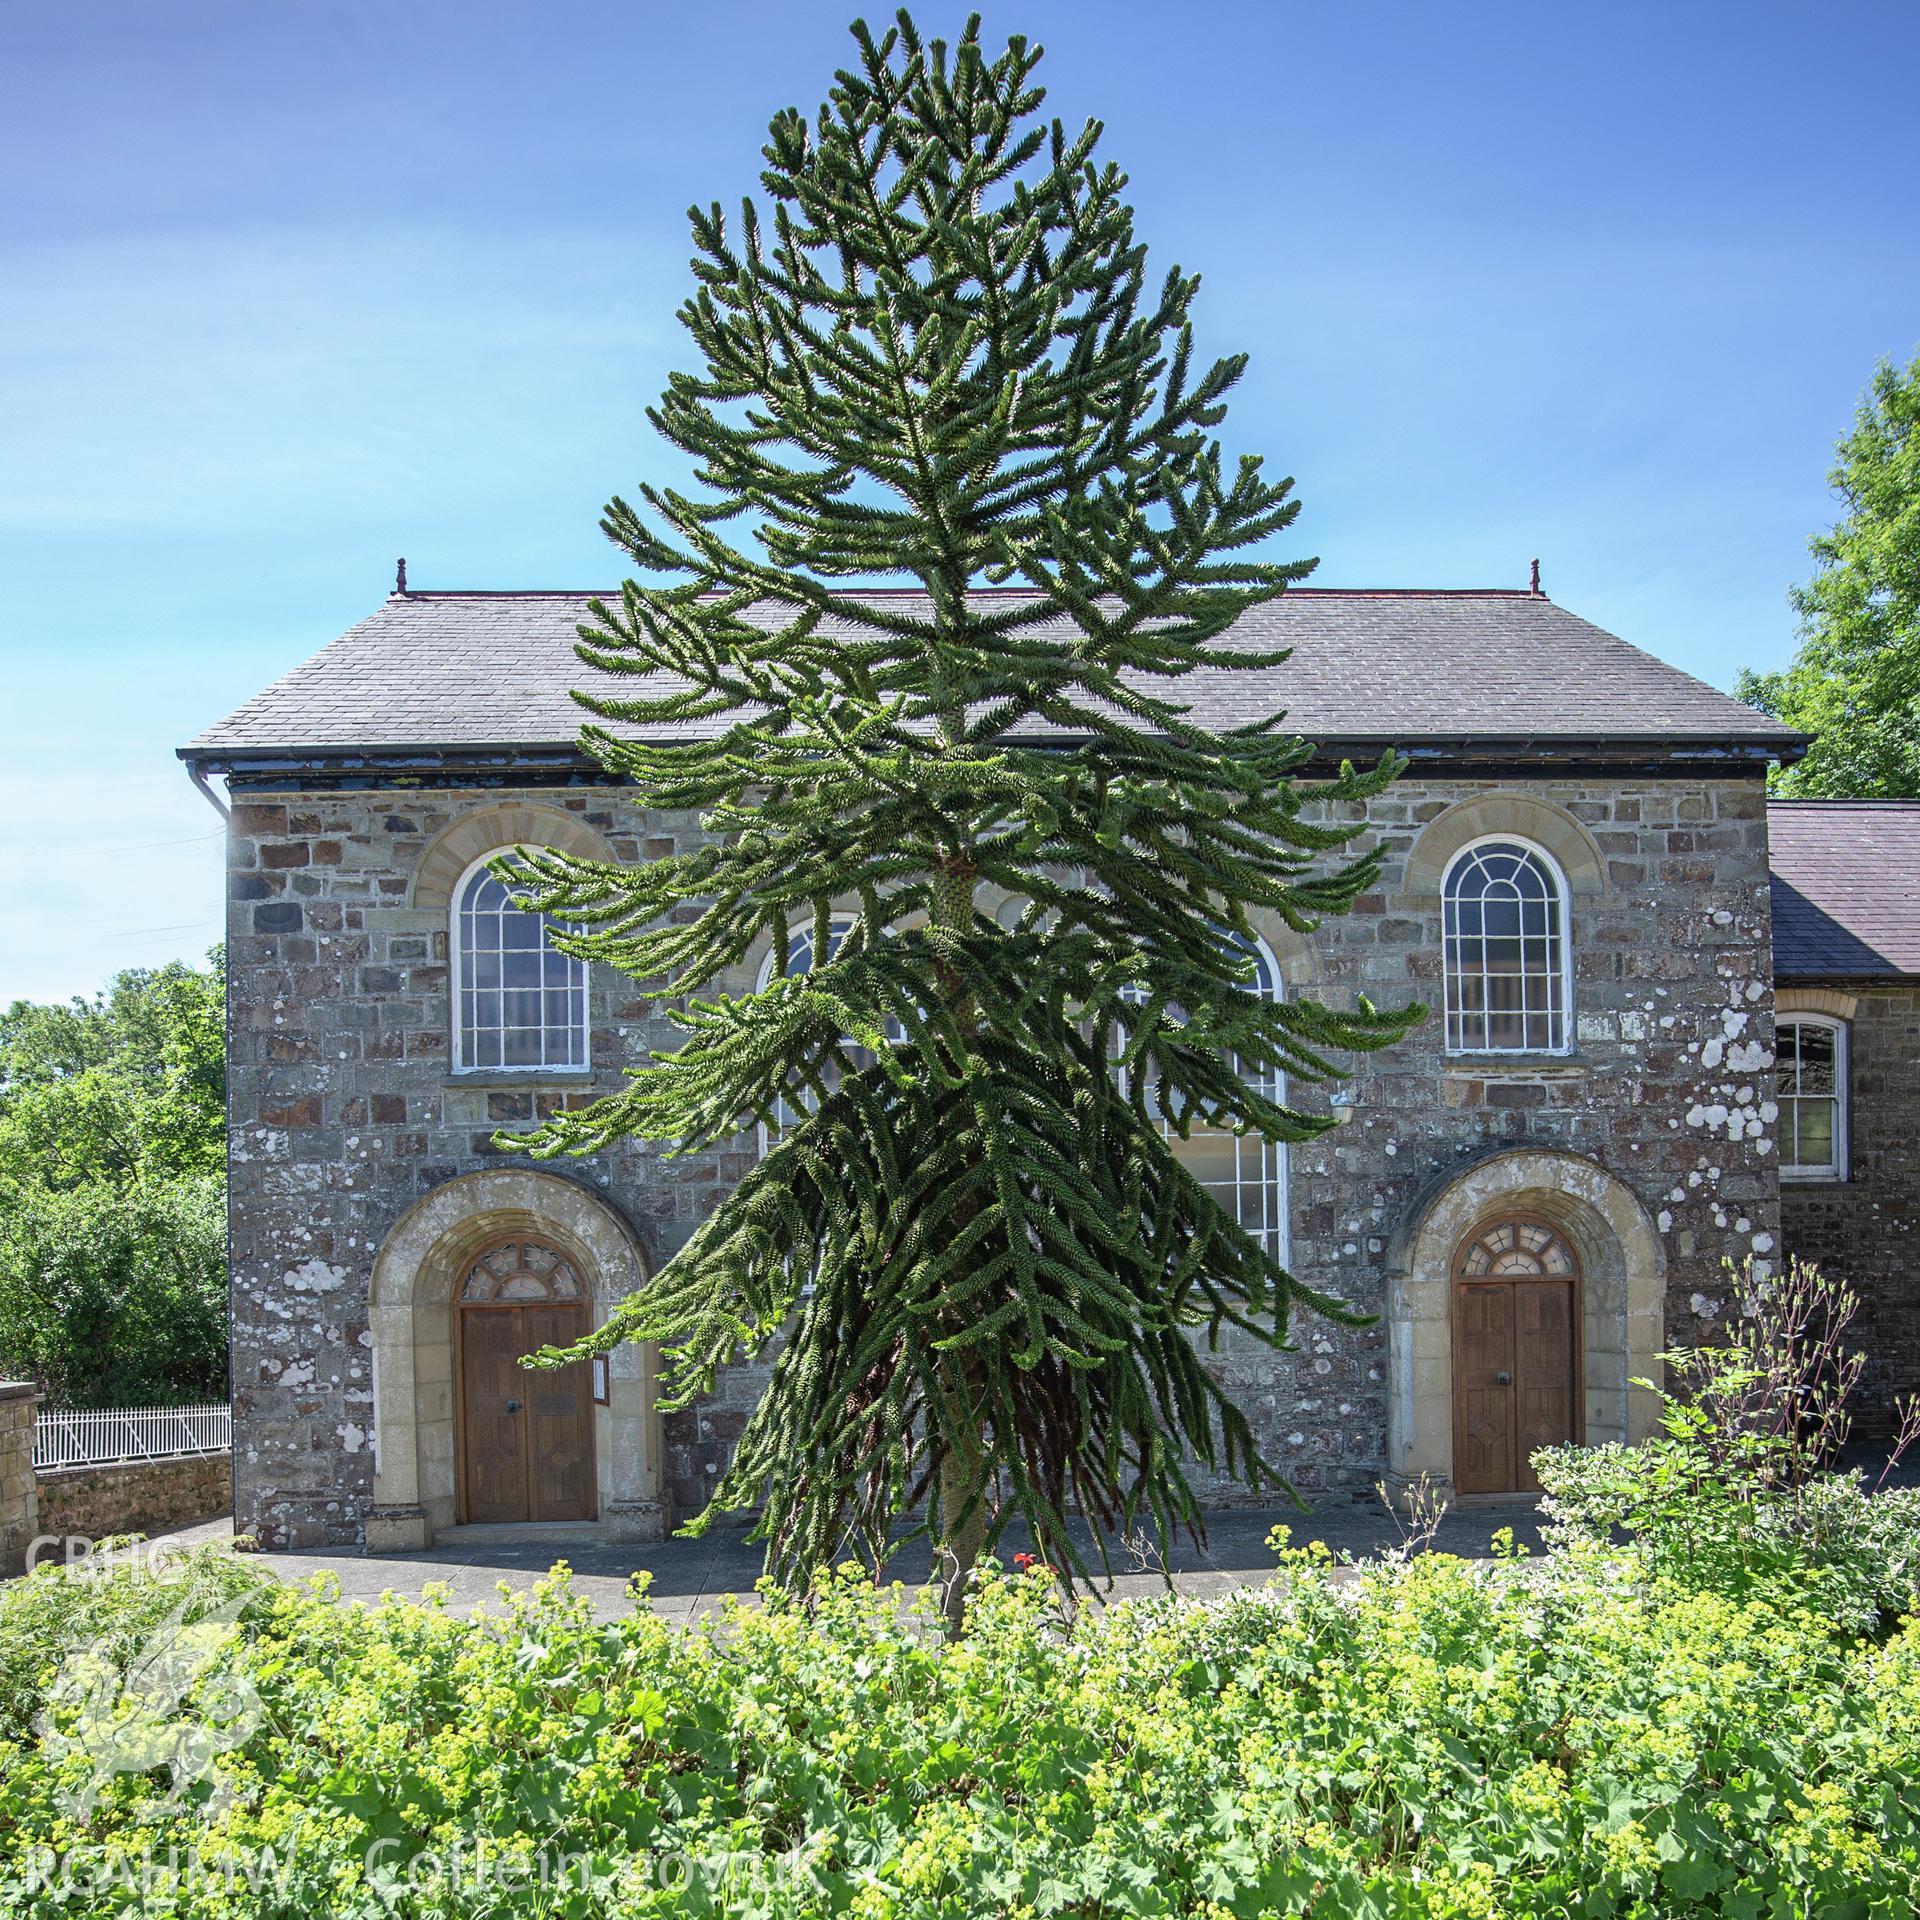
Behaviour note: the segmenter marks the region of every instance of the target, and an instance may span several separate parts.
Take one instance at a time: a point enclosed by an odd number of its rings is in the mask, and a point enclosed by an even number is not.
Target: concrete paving
[[[262,1552],[258,1560],[280,1579],[297,1580],[325,1570],[338,1577],[342,1599],[369,1603],[387,1592],[416,1599],[430,1582],[446,1585],[456,1611],[498,1603],[500,1583],[523,1592],[560,1559],[572,1569],[574,1588],[591,1599],[602,1617],[618,1617],[636,1605],[630,1577],[638,1570],[650,1573],[649,1602],[662,1618],[683,1623],[714,1611],[725,1595],[751,1596],[761,1565],[760,1549],[737,1527],[715,1530],[702,1539],[619,1546],[529,1528],[510,1537],[465,1538],[459,1530],[424,1553],[386,1556],[318,1549]],[[1336,1554],[1364,1559],[1398,1544],[1401,1531],[1380,1503],[1352,1503],[1305,1512],[1288,1508],[1231,1511],[1210,1515],[1205,1548],[1183,1541],[1169,1559],[1173,1590],[1199,1596],[1263,1583],[1276,1567],[1266,1539],[1274,1525],[1289,1525],[1295,1547],[1318,1539]],[[1508,1528],[1525,1544],[1538,1545],[1537,1511],[1530,1501],[1456,1507],[1445,1515],[1434,1543],[1438,1550],[1476,1558],[1489,1554],[1496,1529]],[[1146,1597],[1167,1591],[1167,1581],[1148,1560],[1129,1567],[1116,1558],[1116,1576],[1101,1592],[1108,1599]],[[222,1521],[162,1536],[158,1545],[187,1545],[232,1538],[231,1523]],[[902,1551],[891,1572],[912,1587],[928,1578],[928,1556],[924,1544]],[[1025,1540],[1009,1536],[1000,1549],[1004,1560],[1025,1549]]]

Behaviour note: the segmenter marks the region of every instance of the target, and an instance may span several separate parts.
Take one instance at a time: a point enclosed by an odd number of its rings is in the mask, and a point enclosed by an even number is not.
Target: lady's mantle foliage
[[[1253,557],[1298,511],[1289,486],[1212,439],[1245,356],[1196,366],[1190,316],[1198,281],[1175,270],[1152,288],[1119,171],[1093,160],[1099,129],[1038,120],[1037,48],[922,41],[905,15],[882,39],[855,26],[860,57],[814,120],[786,111],[770,127],[761,207],[693,212],[699,290],[681,311],[705,367],[676,375],[651,420],[695,465],[695,491],[649,486],[602,523],[639,572],[583,632],[590,748],[647,809],[699,814],[709,843],[628,871],[530,851],[506,871],[578,931],[562,943],[668,1001],[689,1039],[593,1108],[557,1117],[523,1142],[539,1154],[590,1152],[630,1133],[691,1150],[767,1126],[770,1149],[662,1272],[593,1342],[661,1341],[669,1407],[704,1391],[722,1362],[791,1329],[715,1506],[761,1503],[771,1566],[798,1580],[854,1537],[878,1560],[893,1518],[922,1499],[960,1567],[1016,1512],[1057,1566],[1080,1565],[1062,1520],[1074,1503],[1106,1533],[1146,1510],[1161,1529],[1198,1521],[1181,1454],[1269,1483],[1246,1422],[1202,1367],[1187,1330],[1231,1326],[1278,1345],[1300,1288],[1182,1169],[1161,1117],[1297,1142],[1324,1127],[1253,1090],[1261,1073],[1330,1078],[1335,1052],[1386,1045],[1418,1015],[1268,1003],[1245,991],[1251,912],[1306,931],[1373,881],[1375,857],[1323,864],[1357,829],[1302,809],[1377,794],[1400,763],[1300,789],[1309,749],[1270,718],[1220,733],[1191,721],[1181,682],[1218,665],[1279,665],[1226,639],[1236,618],[1310,569]],[[762,992],[714,994],[772,948],[775,972]],[[871,576],[907,577],[914,596],[859,591]],[[820,965],[788,971],[800,934]]]
[[[373,1608],[339,1605],[326,1585],[275,1587],[240,1616],[206,1698],[253,1695],[261,1711],[244,1744],[215,1748],[184,1805],[164,1772],[117,1774],[88,1816],[64,1812],[87,1764],[77,1704],[40,1680],[76,1656],[138,1654],[147,1624],[176,1614],[187,1587],[132,1568],[92,1581],[53,1569],[0,1591],[0,1915],[166,1913],[178,1920],[374,1920],[394,1913],[969,1920],[974,1916],[1404,1916],[1408,1920],[1911,1915],[1920,1899],[1920,1629],[1861,1639],[1785,1593],[1649,1592],[1632,1560],[1583,1553],[1487,1569],[1439,1556],[1367,1570],[1338,1587],[1296,1553],[1278,1586],[1209,1603],[1155,1602],[1063,1619],[1044,1572],[984,1580],[958,1648],[864,1579],[829,1579],[810,1608],[777,1596],[688,1630],[646,1610],[610,1626],[560,1581],[472,1619],[394,1599]],[[151,1859],[163,1872],[145,1901],[116,1892]],[[229,1595],[233,1574],[203,1566],[204,1608]]]

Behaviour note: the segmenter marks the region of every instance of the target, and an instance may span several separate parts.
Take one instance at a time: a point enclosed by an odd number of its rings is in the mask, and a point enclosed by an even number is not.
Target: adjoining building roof
[[[1486,751],[1602,744],[1661,763],[1689,757],[1747,769],[1799,754],[1802,736],[1531,591],[1293,590],[1244,617],[1227,641],[1253,651],[1294,648],[1284,667],[1196,672],[1178,690],[1202,723],[1224,729],[1286,708],[1288,728],[1338,751],[1474,743]],[[587,616],[588,593],[397,592],[362,622],[180,750],[207,771],[440,754],[470,758],[481,751],[571,751],[584,715],[568,691],[598,678],[573,655],[577,627]]]
[[[1783,979],[1894,978],[1920,976],[1920,800],[1784,800],[1768,806],[1775,975]]]

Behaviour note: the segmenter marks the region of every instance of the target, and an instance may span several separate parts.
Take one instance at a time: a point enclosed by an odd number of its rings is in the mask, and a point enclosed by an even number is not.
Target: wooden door
[[[488,1308],[469,1310],[462,1314],[462,1393],[465,1446],[464,1502],[466,1519],[477,1522],[519,1521],[526,1518],[527,1425],[518,1412],[523,1375],[516,1363],[521,1352],[519,1308]]]
[[[1579,1269],[1573,1249],[1558,1230],[1543,1222],[1516,1216],[1488,1224],[1463,1243],[1454,1262],[1454,1483],[1460,1494],[1539,1492],[1530,1461],[1536,1448],[1573,1442],[1581,1430],[1578,1394]]]
[[[1516,1475],[1519,1489],[1526,1492],[1540,1492],[1540,1483],[1531,1466],[1531,1455],[1541,1447],[1571,1444],[1578,1436],[1576,1413],[1574,1285],[1571,1280],[1523,1281],[1514,1283]]]
[[[1455,1487],[1459,1494],[1509,1490],[1515,1487],[1515,1436],[1510,1387],[1513,1365],[1512,1287],[1504,1283],[1459,1286],[1455,1322],[1455,1384],[1456,1410]]]
[[[588,1362],[577,1362],[555,1371],[531,1371],[518,1362],[544,1347],[570,1345],[588,1329],[586,1300],[573,1268],[558,1251],[520,1236],[487,1249],[468,1269],[455,1310],[460,1390],[460,1512],[470,1523],[585,1520],[595,1515],[594,1428]]]
[[[529,1416],[529,1517],[538,1520],[589,1519],[594,1511],[593,1424],[589,1362],[580,1361],[557,1370],[523,1372]],[[586,1331],[582,1308],[577,1302],[520,1309],[524,1352],[533,1353],[545,1346],[569,1346]]]

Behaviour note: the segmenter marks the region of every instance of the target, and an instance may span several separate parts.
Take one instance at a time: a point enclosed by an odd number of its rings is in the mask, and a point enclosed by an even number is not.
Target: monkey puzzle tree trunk
[[[941,1609],[951,1636],[963,1632],[968,1589],[988,1536],[987,1503],[989,1496],[974,1378],[963,1361],[951,1355],[938,1367],[937,1397],[945,1411],[936,1443],[941,1447],[935,1483],[939,1521],[936,1574],[940,1588]],[[975,867],[966,849],[952,849],[941,862],[935,878],[930,923],[935,932],[963,939],[973,926]],[[975,1038],[975,1020],[963,976],[954,968],[937,963],[936,976],[954,1029],[963,1044]],[[949,712],[945,717],[945,744],[953,744],[965,724],[962,716]],[[978,1210],[963,1204],[955,1210],[955,1224],[963,1229],[973,1221]],[[950,1319],[944,1331],[950,1340],[964,1331]]]
[[[936,1571],[941,1611],[951,1636],[958,1637],[964,1630],[968,1594],[972,1578],[987,1543],[988,1521],[979,1453],[969,1456],[957,1447],[951,1447],[942,1458],[939,1474],[939,1495],[942,1513],[959,1517],[946,1523],[938,1550]]]
[[[798,1586],[853,1542],[884,1560],[894,1519],[923,1512],[956,1627],[977,1560],[1018,1519],[1068,1581],[1086,1575],[1067,1516],[1085,1516],[1102,1557],[1115,1530],[1201,1526],[1186,1464],[1196,1459],[1257,1489],[1278,1479],[1195,1348],[1198,1328],[1281,1343],[1301,1289],[1181,1163],[1177,1135],[1192,1126],[1297,1142],[1325,1128],[1260,1091],[1344,1074],[1341,1052],[1384,1046],[1419,1016],[1249,994],[1252,913],[1304,932],[1373,884],[1378,856],[1329,863],[1398,762],[1300,787],[1311,750],[1271,717],[1217,733],[1180,696],[1188,676],[1277,670],[1284,658],[1223,637],[1312,566],[1249,557],[1295,517],[1290,485],[1213,438],[1245,357],[1195,366],[1191,275],[1149,284],[1118,169],[1094,163],[1099,130],[1038,121],[1037,48],[923,43],[906,15],[881,39],[856,24],[859,59],[815,117],[779,114],[765,146],[766,209],[694,211],[696,292],[681,312],[705,367],[674,376],[651,421],[695,466],[693,493],[648,486],[602,521],[637,572],[581,629],[587,747],[643,808],[699,817],[703,843],[631,868],[527,849],[503,868],[569,951],[629,974],[687,1034],[604,1101],[550,1120],[521,1142],[538,1154],[589,1153],[630,1134],[688,1151],[762,1134],[765,1152],[661,1270],[576,1352],[658,1341],[667,1410],[710,1390],[720,1366],[777,1345],[767,1386],[706,1514],[756,1505],[771,1572]],[[907,580],[912,597],[843,585],[854,578]]]

